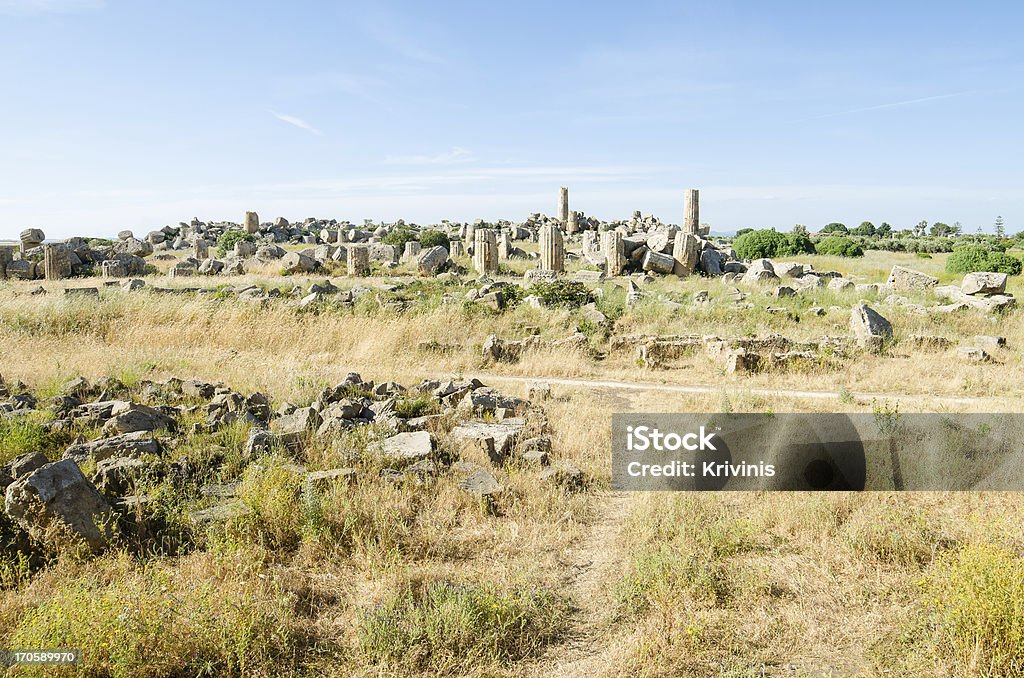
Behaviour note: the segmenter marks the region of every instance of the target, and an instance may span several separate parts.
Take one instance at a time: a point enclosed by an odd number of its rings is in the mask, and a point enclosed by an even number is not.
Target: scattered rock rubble
[[[117,535],[116,525],[125,512],[142,513],[152,498],[145,494],[155,481],[168,479],[183,493],[198,483],[201,503],[190,517],[200,527],[248,514],[251,509],[237,498],[238,484],[212,482],[213,475],[196,476],[197,462],[186,456],[174,459],[173,450],[191,436],[207,434],[237,423],[248,424],[250,432],[243,448],[243,464],[258,464],[271,453],[292,456],[288,469],[302,475],[304,491],[320,491],[336,483],[373,482],[364,476],[360,461],[378,460],[367,468],[382,466],[381,482],[432,482],[451,472],[462,490],[492,502],[503,493],[506,463],[520,463],[537,469],[538,479],[574,491],[586,482],[580,470],[562,462],[557,474],[542,474],[554,455],[543,409],[533,403],[486,386],[478,380],[428,380],[411,387],[365,381],[353,372],[340,384],[322,391],[306,408],[284,403],[275,407],[263,393],[242,394],[220,384],[178,379],[143,383],[132,389],[113,379],[91,382],[81,377],[67,383],[59,396],[44,401],[32,397],[26,385],[0,383],[0,417],[24,417],[38,409],[48,409],[53,416],[45,426],[51,433],[93,430],[90,440],[80,437],[61,452],[23,455],[0,467],[0,486],[8,519],[44,547],[57,548],[66,543],[81,544],[96,553],[106,548]],[[372,426],[378,437],[361,456],[353,451],[352,466],[309,471],[303,466],[305,445],[312,439],[331,440],[350,429]],[[399,404],[409,398],[428,405],[429,414],[403,416]],[[88,478],[82,469],[92,469]]]

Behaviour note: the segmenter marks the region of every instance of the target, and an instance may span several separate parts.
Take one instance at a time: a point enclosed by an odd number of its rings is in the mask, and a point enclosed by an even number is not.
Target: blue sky
[[[1011,232],[1024,229],[1024,174],[1021,126],[1024,4],[1016,2],[873,2],[393,3],[149,0],[0,0],[0,239],[37,225],[51,237],[148,229],[197,217],[240,221],[248,208],[262,217],[411,220],[524,218],[533,211],[555,212],[558,186],[569,185],[572,208],[604,218],[626,217],[637,209],[679,223],[685,187],[700,187],[702,220],[721,233],[738,228],[888,221],[901,228],[925,219],[988,229],[1000,214]]]

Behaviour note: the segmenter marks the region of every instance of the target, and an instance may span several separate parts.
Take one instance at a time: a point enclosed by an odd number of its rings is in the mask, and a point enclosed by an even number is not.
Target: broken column
[[[681,231],[676,233],[673,248],[673,259],[675,260],[674,273],[682,278],[691,275],[695,272],[699,255],[700,244],[698,238],[689,232]]]
[[[353,245],[348,248],[347,257],[348,275],[355,277],[364,277],[369,275],[369,248],[364,245]]]
[[[194,256],[196,259],[201,261],[209,258],[209,242],[202,238],[197,238],[194,243]]]
[[[258,233],[260,227],[258,215],[256,212],[248,211],[245,213],[244,224],[245,231],[250,234]]]
[[[601,237],[601,246],[606,262],[606,274],[609,276],[618,276],[622,274],[626,260],[624,250],[624,244],[621,232],[615,230],[604,232]]]
[[[540,269],[558,272],[564,272],[564,239],[560,228],[556,225],[549,224],[541,227],[539,231],[540,255]]]
[[[699,235],[700,228],[699,219],[699,189],[687,189],[685,197],[685,205],[683,227],[683,232],[695,235]]]
[[[502,230],[497,233],[497,238],[498,258],[502,260],[506,260],[510,257],[512,248],[510,238],[508,232],[504,230]]]
[[[71,276],[72,270],[70,252],[65,244],[49,244],[44,246],[44,266],[45,278],[48,280],[60,280]]]
[[[20,252],[23,258],[28,250],[39,246],[46,239],[43,230],[32,228],[24,230],[20,234]]]
[[[459,240],[451,240],[448,245],[449,254],[451,258],[462,257],[465,253],[465,249],[463,241]]]
[[[571,235],[576,233],[579,229],[579,213],[573,210],[569,212],[569,220],[566,228],[566,232]]]
[[[477,228],[475,232],[474,249],[473,255],[475,268],[480,275],[491,275],[497,273],[498,267],[498,251],[497,240],[495,231],[491,229]]]
[[[403,259],[412,260],[419,256],[422,249],[422,244],[418,241],[410,240],[404,244]]]
[[[567,225],[569,217],[569,204],[568,187],[560,187],[559,191],[558,210],[558,220],[563,225]]]

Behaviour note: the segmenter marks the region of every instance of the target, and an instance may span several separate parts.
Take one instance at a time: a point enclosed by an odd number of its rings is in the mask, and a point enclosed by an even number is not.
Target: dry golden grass
[[[1024,654],[1011,619],[1024,539],[1018,518],[1023,500],[1012,494],[811,494],[631,495],[608,499],[610,414],[625,411],[868,411],[874,394],[922,396],[901,403],[901,411],[1021,411],[1021,312],[992,318],[973,312],[954,317],[918,316],[901,307],[877,307],[894,322],[898,340],[913,334],[938,334],[969,343],[975,334],[1000,334],[1009,342],[990,365],[957,362],[948,351],[915,351],[900,342],[886,355],[857,354],[838,368],[734,376],[700,354],[665,369],[640,368],[633,353],[537,350],[515,364],[483,364],[479,348],[489,333],[516,340],[537,329],[545,340],[566,337],[582,323],[578,312],[527,308],[494,314],[438,301],[439,290],[403,314],[367,305],[300,313],[294,300],[256,302],[218,295],[161,295],[104,289],[100,300],[62,298],[59,288],[83,284],[69,280],[44,297],[28,296],[29,283],[0,283],[0,375],[51,393],[70,377],[117,375],[129,383],[173,376],[223,382],[242,392],[262,391],[279,402],[305,403],[353,370],[372,380],[410,384],[437,375],[477,376],[511,394],[526,396],[530,379],[557,378],[689,385],[706,389],[695,393],[558,383],[544,405],[552,431],[555,458],[574,462],[594,480],[583,494],[568,494],[539,485],[532,470],[511,466],[499,472],[507,493],[490,509],[467,496],[449,477],[424,486],[370,482],[335,488],[313,506],[294,501],[294,478],[274,464],[244,472],[242,498],[255,511],[188,553],[142,557],[119,551],[90,561],[60,560],[0,593],[0,645],[42,640],[83,643],[91,654],[81,672],[87,675],[353,675],[461,674],[468,675],[578,675],[581,666],[594,675],[757,675],[763,664],[768,675],[840,675],[1020,675]],[[761,312],[740,312],[720,302],[701,308],[687,301],[699,289],[720,299],[726,287],[715,280],[657,280],[648,295],[681,301],[684,309],[670,315],[647,301],[621,315],[615,333],[760,335],[774,330],[796,340],[846,334],[853,295],[818,292],[809,299],[776,301],[754,290],[750,301],[785,305],[801,316],[799,322]],[[894,263],[929,272],[947,281],[941,254],[931,259],[871,252],[861,260],[794,257],[871,282],[883,282]],[[278,278],[258,272],[234,279],[150,279],[149,284],[305,286],[317,277]],[[342,465],[337,449],[313,446],[304,460],[311,469]],[[389,279],[333,279],[341,287],[385,284]],[[805,313],[812,304],[845,307],[819,318]],[[132,605],[170,613],[152,620],[134,614]],[[941,581],[957,581],[974,599],[961,598]],[[419,349],[422,341],[456,347],[448,352]],[[530,633],[507,634],[515,619],[529,624]],[[975,398],[960,404],[927,399],[939,395]],[[802,397],[806,390],[833,393],[833,398]],[[191,627],[174,621],[180,613],[195,620]],[[596,332],[590,346],[608,347]],[[380,647],[407,648],[396,656]]]

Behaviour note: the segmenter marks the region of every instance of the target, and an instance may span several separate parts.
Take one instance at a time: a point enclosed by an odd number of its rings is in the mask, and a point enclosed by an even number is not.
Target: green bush
[[[995,250],[989,250],[983,247],[975,245],[968,245],[955,248],[946,261],[946,271],[952,273],[963,273],[987,271],[1005,273],[1011,275],[1019,275],[1023,269],[1021,260],[1007,253]]]
[[[739,257],[751,259],[768,258],[775,256],[786,246],[787,242],[786,236],[770,229],[760,229],[745,233],[734,240],[733,247]]]
[[[593,301],[593,297],[589,289],[581,282],[569,280],[556,280],[548,282],[544,281],[534,283],[529,289],[528,294],[540,297],[546,306],[569,308],[577,308]]]
[[[849,238],[841,236],[829,236],[818,242],[815,247],[818,254],[831,256],[854,257],[864,256],[863,250],[857,242]]]
[[[419,241],[424,249],[440,246],[447,248],[450,243],[447,234],[437,230],[429,229],[422,232],[419,237]]]
[[[224,232],[218,239],[217,244],[217,250],[218,256],[224,257],[230,249],[232,251],[236,243],[240,241],[255,242],[255,238],[253,235],[241,230],[232,230]]]
[[[402,225],[395,228],[381,240],[385,244],[394,246],[399,249],[399,254],[404,248],[406,242],[418,240],[419,237],[416,231],[410,227]]]
[[[1019,275],[1022,271],[1022,260],[1004,252],[991,252],[988,257],[988,270],[993,272],[1004,273],[1011,275]]]
[[[813,243],[805,233],[794,232],[785,235],[785,244],[777,253],[778,255],[789,256],[804,254],[814,254],[816,249]]]

